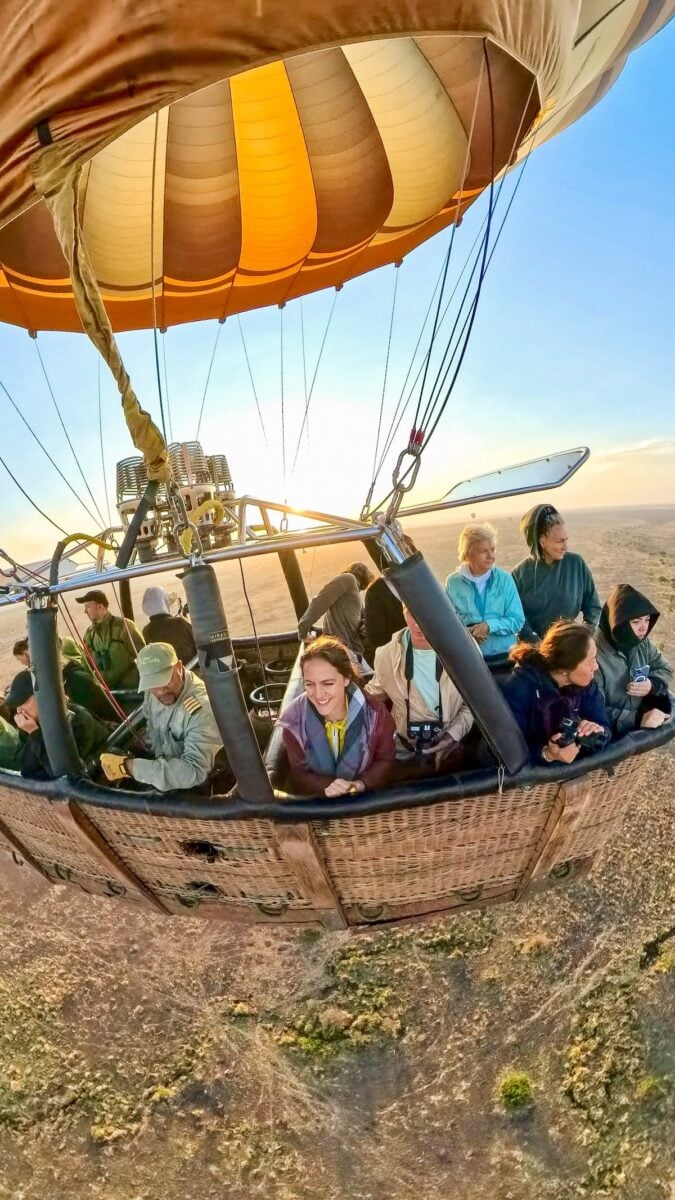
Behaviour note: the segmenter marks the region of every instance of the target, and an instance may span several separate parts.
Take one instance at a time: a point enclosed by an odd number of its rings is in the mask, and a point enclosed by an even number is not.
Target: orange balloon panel
[[[32,187],[44,145],[55,142],[67,162],[81,163],[80,210],[85,241],[114,330],[164,326],[278,304],[393,262],[457,218],[494,177],[530,147],[532,136],[543,139],[586,109],[612,80],[632,47],[669,19],[675,0],[626,0],[619,6],[569,0],[428,0],[424,4],[339,0],[192,0],[134,0],[118,29],[106,0],[35,0],[30,48],[20,34],[21,0],[4,0],[3,8],[17,11],[0,54],[3,86],[0,111],[0,319],[32,329],[80,329],[67,272],[46,208]]]

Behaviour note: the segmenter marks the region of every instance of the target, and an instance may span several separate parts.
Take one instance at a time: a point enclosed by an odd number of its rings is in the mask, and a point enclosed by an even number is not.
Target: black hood
[[[629,650],[638,644],[641,639],[637,638],[629,624],[631,620],[648,615],[650,619],[648,634],[651,632],[660,614],[647,597],[628,584],[619,584],[613,590],[603,608],[599,622],[600,629],[604,635],[614,646],[623,650]]]
[[[520,530],[526,541],[532,557],[537,560],[543,557],[539,541],[542,532],[543,518],[554,516],[559,517],[558,510],[549,504],[537,504],[521,518],[519,526]]]

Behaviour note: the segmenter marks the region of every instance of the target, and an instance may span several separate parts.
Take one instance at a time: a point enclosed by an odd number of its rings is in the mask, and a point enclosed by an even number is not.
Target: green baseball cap
[[[136,663],[139,671],[139,690],[145,691],[166,686],[170,681],[174,668],[178,661],[175,649],[170,644],[159,642],[147,645],[140,650],[136,659]]]

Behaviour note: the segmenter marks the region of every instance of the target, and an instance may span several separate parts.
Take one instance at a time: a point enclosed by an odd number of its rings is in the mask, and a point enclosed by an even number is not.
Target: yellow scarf
[[[334,721],[328,720],[325,721],[325,729],[328,742],[333,754],[334,760],[337,762],[343,751],[344,747],[347,719],[347,714],[343,719]]]

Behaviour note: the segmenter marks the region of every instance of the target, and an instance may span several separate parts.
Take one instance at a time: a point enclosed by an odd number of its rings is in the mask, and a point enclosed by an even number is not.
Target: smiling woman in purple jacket
[[[571,763],[580,754],[591,754],[605,747],[611,736],[611,725],[602,694],[593,678],[598,666],[596,645],[590,631],[584,626],[571,621],[558,621],[548,631],[537,648],[524,642],[512,648],[509,655],[515,663],[513,674],[503,685],[504,693],[528,744],[532,763]]]
[[[383,702],[364,693],[357,672],[345,647],[339,640],[331,637],[320,637],[305,649],[301,661],[305,691],[288,705],[279,720],[289,765],[292,787],[300,794],[333,797],[358,794],[384,785],[389,777],[394,758],[395,722]]]

